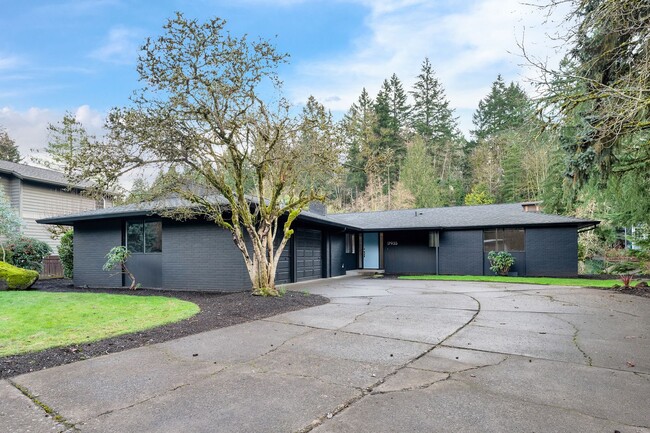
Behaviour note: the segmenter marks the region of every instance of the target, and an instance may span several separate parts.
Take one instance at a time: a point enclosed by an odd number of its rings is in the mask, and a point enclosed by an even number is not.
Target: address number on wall
[[[398,242],[396,241],[387,241],[387,246],[397,246],[398,244]]]

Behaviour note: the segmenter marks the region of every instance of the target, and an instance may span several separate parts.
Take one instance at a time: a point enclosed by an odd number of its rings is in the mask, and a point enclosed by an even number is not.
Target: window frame
[[[126,219],[124,225],[124,246],[126,247],[130,254],[162,254],[163,250],[162,227],[162,220],[159,219],[143,218],[141,219]],[[156,223],[160,225],[160,230],[158,230],[160,238],[160,251],[147,251],[147,239],[145,227],[147,223]],[[141,247],[139,251],[132,251],[129,247],[129,225],[140,225]]]
[[[492,251],[498,252],[521,253],[526,251],[525,229],[517,227],[496,227],[494,228],[487,228],[483,230],[483,252],[488,253]],[[508,248],[506,231],[513,233],[516,232],[521,235],[521,249]],[[488,232],[494,232],[494,237],[488,237]]]

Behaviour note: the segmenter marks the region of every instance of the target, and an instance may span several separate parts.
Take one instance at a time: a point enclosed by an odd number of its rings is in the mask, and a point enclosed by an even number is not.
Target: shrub
[[[127,267],[126,263],[130,254],[129,250],[124,246],[115,246],[106,255],[107,260],[103,267],[103,271],[108,271],[120,269],[116,272],[128,275],[131,280],[130,290],[135,290],[141,286],[136,283],[136,278]]]
[[[43,268],[43,259],[51,253],[52,251],[48,244],[36,239],[25,237],[20,237],[7,246],[7,247],[11,252],[12,259],[11,264],[20,268],[32,270],[36,271],[40,273]]]
[[[64,276],[66,278],[73,278],[73,230],[68,230],[61,236],[60,243],[58,250],[61,263],[62,263]]]
[[[0,262],[0,289],[4,288],[5,284],[7,290],[25,290],[31,287],[38,279],[39,273],[33,270],[22,269],[4,262]]]
[[[618,275],[622,282],[624,288],[629,288],[634,275],[640,272],[640,268],[638,263],[631,262],[619,262],[608,268],[608,271],[613,274]]]
[[[506,276],[510,268],[514,265],[515,261],[514,257],[510,253],[506,252],[499,252],[491,251],[488,255],[488,259],[490,263],[490,269],[496,274]]]

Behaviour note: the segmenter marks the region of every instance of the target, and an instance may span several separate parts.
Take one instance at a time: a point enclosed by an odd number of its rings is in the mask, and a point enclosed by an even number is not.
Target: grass
[[[423,275],[419,276],[400,276],[399,279],[416,280],[431,280],[454,281],[500,282],[503,283],[519,283],[545,285],[568,286],[588,287],[611,288],[614,284],[622,285],[621,280],[617,279],[599,280],[593,279],[571,278],[535,277],[494,276],[474,276],[466,275],[462,276],[446,275]]]
[[[50,348],[95,341],[118,335],[139,331],[182,320],[198,313],[201,309],[194,303],[161,296],[139,296],[84,293],[56,293],[28,291],[24,292],[0,292],[0,357],[38,351]]]

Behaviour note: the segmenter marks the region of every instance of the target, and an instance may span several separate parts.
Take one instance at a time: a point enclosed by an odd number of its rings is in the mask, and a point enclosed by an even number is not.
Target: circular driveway
[[[29,427],[30,431],[167,432],[506,432],[650,432],[650,343],[650,300],[594,289],[490,283],[415,281],[344,278],[307,284],[308,291],[330,297],[329,304],[30,374],[0,384],[0,425]],[[56,421],[43,417],[42,410],[35,402],[45,405],[61,417]]]

